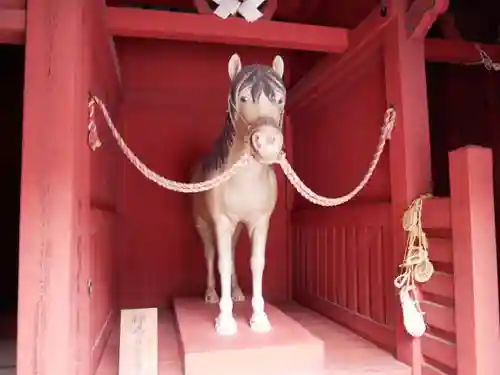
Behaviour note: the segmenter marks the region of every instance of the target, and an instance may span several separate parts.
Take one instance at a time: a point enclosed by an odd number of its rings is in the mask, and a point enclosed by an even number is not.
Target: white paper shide
[[[215,3],[219,5],[214,12],[214,14],[223,19],[225,19],[231,15],[234,15],[238,13],[249,22],[253,22],[261,18],[264,14],[257,8],[266,0],[211,0]]]

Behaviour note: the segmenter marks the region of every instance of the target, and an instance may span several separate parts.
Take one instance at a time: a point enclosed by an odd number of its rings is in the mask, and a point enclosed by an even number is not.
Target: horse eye
[[[278,104],[280,104],[280,105],[284,103],[284,99],[282,98],[281,97],[278,101],[277,100]]]
[[[240,101],[244,103],[245,103],[249,100],[248,99],[246,96],[242,96],[241,98],[240,96]]]

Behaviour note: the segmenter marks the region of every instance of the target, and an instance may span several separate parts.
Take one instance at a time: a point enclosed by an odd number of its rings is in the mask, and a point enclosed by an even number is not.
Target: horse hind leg
[[[214,268],[215,256],[215,250],[213,232],[210,227],[206,222],[199,218],[196,218],[196,227],[202,241],[204,248],[205,260],[206,258],[207,275],[205,295],[205,302],[210,304],[214,304],[219,302],[219,298],[216,291]]]
[[[243,226],[240,223],[236,228],[232,238],[232,281],[231,279],[232,285],[232,292],[231,290],[232,297],[233,302],[241,302],[245,300],[245,296],[242,291],[239,285],[236,272],[235,259],[235,249]]]

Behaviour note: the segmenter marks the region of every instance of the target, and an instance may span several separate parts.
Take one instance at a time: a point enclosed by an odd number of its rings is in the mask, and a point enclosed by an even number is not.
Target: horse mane
[[[234,141],[235,131],[229,112],[226,116],[222,130],[219,136],[216,140],[210,152],[203,158],[202,163],[202,171],[205,173],[221,168],[224,165],[229,154],[230,149]]]
[[[251,87],[250,93],[253,101],[257,101],[262,94],[272,100],[274,99],[276,92],[285,93],[286,89],[282,80],[271,67],[259,64],[254,64],[243,67],[232,81],[230,92],[230,99],[233,104],[239,93],[246,88]],[[205,156],[202,161],[202,172],[206,173],[220,168],[225,164],[231,148],[234,142],[235,130],[231,118],[236,118],[233,107],[227,110],[232,112],[227,114],[222,129],[221,133],[215,142],[210,153]]]

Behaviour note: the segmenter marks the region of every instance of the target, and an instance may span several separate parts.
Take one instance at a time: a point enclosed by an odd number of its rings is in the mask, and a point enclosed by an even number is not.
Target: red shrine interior
[[[341,66],[328,88],[315,95],[305,80],[309,77],[314,80],[312,67],[333,51],[321,46],[302,51],[275,47],[245,46],[147,38],[148,31],[138,24],[125,31],[128,18],[115,13],[115,42],[121,77],[121,88],[117,90],[114,64],[96,55],[91,58],[98,68],[89,74],[98,94],[108,103],[114,120],[130,148],[154,171],[170,179],[186,181],[193,162],[209,148],[220,130],[225,110],[228,86],[227,63],[231,53],[238,52],[244,63],[270,64],[275,54],[281,54],[285,62],[285,80],[295,107],[285,121],[285,142],[288,157],[300,177],[317,193],[328,196],[342,195],[356,185],[365,172],[375,150],[385,109],[387,73],[382,46],[366,47],[362,58]],[[322,208],[311,205],[296,194],[278,167],[279,198],[270,228],[263,295],[272,303],[295,301],[336,321],[390,353],[396,355],[397,341],[394,332],[399,312],[393,285],[394,271],[401,260],[392,250],[393,225],[390,218],[391,173],[389,155],[386,151],[367,187],[347,205],[336,208]],[[91,373],[98,368],[104,344],[99,340],[111,317],[123,308],[155,307],[170,308],[175,297],[202,297],[205,284],[205,265],[201,244],[192,225],[188,196],[163,189],[147,180],[126,160],[100,117],[99,132],[103,147],[91,155],[89,200],[92,220],[86,267],[94,290],[90,308],[90,343],[102,345],[92,356]],[[497,127],[500,117],[500,72],[487,71],[482,65],[459,65],[458,60],[473,60],[476,52],[469,46],[462,49],[467,57],[450,57],[450,50],[428,42],[426,50],[426,74],[432,168],[433,194],[439,197],[450,197],[450,175],[448,153],[466,145],[479,145],[493,149],[495,193],[500,195],[500,134]],[[19,221],[25,51],[17,36],[10,39],[2,34],[6,44],[0,45],[2,144],[0,150],[5,196],[0,228],[4,245],[0,270],[0,336],[14,339],[18,297]],[[342,1],[292,0],[279,2],[274,18],[278,21],[354,29],[374,11],[380,2],[373,0]],[[243,290],[248,296],[251,291],[248,237],[242,236],[237,252],[237,270]],[[196,13],[193,2],[185,0],[149,0],[151,7],[168,5],[181,13]],[[432,358],[428,362],[446,374],[453,374],[453,360]],[[107,0],[108,7],[132,6],[143,1]],[[443,26],[435,25],[428,34],[429,38],[446,38]],[[24,6],[22,1],[0,1],[0,7],[11,10]],[[494,57],[500,58],[500,46],[490,46]],[[471,20],[462,27],[472,29],[478,25]],[[434,334],[449,338],[447,333],[437,329]],[[496,204],[496,217],[500,219],[500,206]],[[439,271],[448,272],[444,261]],[[318,296],[313,296],[310,288],[316,289]],[[324,303],[331,297],[331,307]]]

